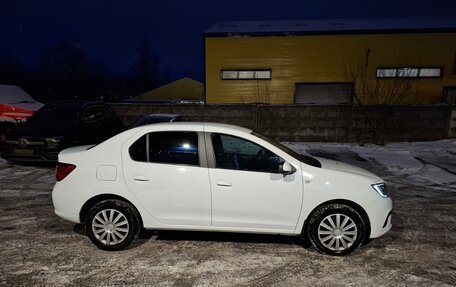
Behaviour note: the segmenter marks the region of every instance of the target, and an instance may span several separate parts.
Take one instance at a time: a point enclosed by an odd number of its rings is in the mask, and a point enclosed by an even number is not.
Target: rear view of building
[[[373,19],[282,21],[252,22],[224,22],[216,24],[205,32],[206,90],[206,102],[211,103],[242,103],[311,104],[421,104],[445,102],[454,102],[456,91],[456,20],[450,18],[428,19]]]

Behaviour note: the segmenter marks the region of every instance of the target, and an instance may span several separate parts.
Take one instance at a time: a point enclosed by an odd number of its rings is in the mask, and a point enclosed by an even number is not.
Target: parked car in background
[[[6,135],[5,148],[2,157],[10,161],[56,161],[58,153],[62,150],[72,146],[86,144],[97,144],[107,139],[121,131],[121,122],[109,106],[103,103],[93,102],[71,101],[67,102],[64,101],[47,104],[40,109],[23,124],[9,131]]]
[[[0,150],[6,139],[5,135],[7,131],[15,127],[19,123],[25,122],[36,111],[44,105],[34,99],[20,87],[9,85],[0,85]]]
[[[190,123],[165,123],[142,126],[128,130],[96,146],[81,146],[68,149],[60,152],[56,172],[56,183],[52,192],[53,204],[57,215],[72,222],[85,224],[88,236],[100,249],[119,250],[128,246],[140,229],[163,229],[238,232],[280,234],[308,237],[319,252],[334,255],[346,255],[353,251],[369,238],[376,238],[386,233],[391,227],[392,203],[383,180],[369,171],[353,166],[330,160],[301,155],[280,144],[244,128],[222,124]]]
[[[150,115],[145,115],[141,117],[130,126],[130,128],[132,128],[144,125],[157,123],[170,122],[178,122],[187,121],[183,116],[176,114],[148,114]]]

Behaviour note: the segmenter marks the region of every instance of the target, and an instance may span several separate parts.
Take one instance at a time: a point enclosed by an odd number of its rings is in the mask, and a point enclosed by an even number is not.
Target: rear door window
[[[130,156],[132,160],[137,161],[143,162],[147,162],[147,136],[149,135],[144,135],[136,141],[135,142],[134,144],[130,146],[129,151]]]
[[[145,135],[137,140],[129,149],[130,157],[136,161],[156,163],[194,165],[199,167],[198,134],[195,132],[154,132]]]

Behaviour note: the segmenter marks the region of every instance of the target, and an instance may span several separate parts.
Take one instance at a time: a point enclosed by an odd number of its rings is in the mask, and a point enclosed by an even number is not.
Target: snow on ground
[[[97,249],[86,236],[84,228],[55,216],[51,198],[51,191],[55,181],[53,166],[32,164],[10,164],[0,158],[0,241],[4,247],[0,257],[0,286],[57,285],[98,286],[116,285],[129,286],[456,286],[456,217],[455,213],[456,199],[456,140],[444,140],[435,142],[417,143],[393,143],[385,146],[327,143],[286,143],[299,152],[337,160],[362,167],[377,174],[386,180],[391,187],[390,191],[394,204],[392,220],[394,226],[387,234],[368,243],[357,250],[350,256],[338,258],[320,255],[312,248],[303,248],[299,239],[285,236],[195,232],[159,231],[146,233],[134,242],[131,248],[118,252],[106,252]]]
[[[310,143],[288,142],[283,143],[299,153],[305,153],[316,156],[326,157],[330,157],[339,153],[352,153],[367,161],[374,165],[376,164],[380,165],[394,177],[401,176],[407,178],[410,183],[421,185],[432,186],[437,189],[442,185],[456,192],[456,163],[454,159],[456,155],[456,139],[428,142],[412,142],[390,143],[384,146],[370,145],[361,146],[357,144],[337,143],[326,143],[316,142]]]

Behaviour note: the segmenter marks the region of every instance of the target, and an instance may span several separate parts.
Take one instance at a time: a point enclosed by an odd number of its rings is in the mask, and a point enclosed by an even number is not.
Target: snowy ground
[[[371,164],[377,164],[386,169],[391,175],[384,177],[386,180],[400,177],[407,180],[409,184],[422,185],[435,189],[443,188],[445,190],[449,190],[456,191],[456,172],[454,171],[456,163],[456,140],[443,140],[434,142],[396,143],[392,143],[385,146],[379,146],[373,145],[361,146],[350,144],[320,143],[283,143],[300,153],[312,154],[316,156],[340,158],[340,153],[348,155],[353,153],[360,157],[359,161],[367,160]]]
[[[53,214],[50,192],[54,183],[54,168],[50,166],[10,165],[0,159],[0,241],[3,247],[0,255],[0,285],[86,285],[109,286],[117,285],[194,286],[436,286],[456,286],[456,139],[435,142],[390,144],[384,147],[326,143],[286,143],[292,148],[303,153],[340,160],[371,170],[387,180],[394,201],[393,228],[386,235],[363,246],[350,256],[339,258],[320,255],[311,248],[303,248],[295,238],[281,236],[185,232],[163,232],[146,234],[134,243],[130,249],[116,253],[98,250],[87,238],[82,227],[63,220]]]

